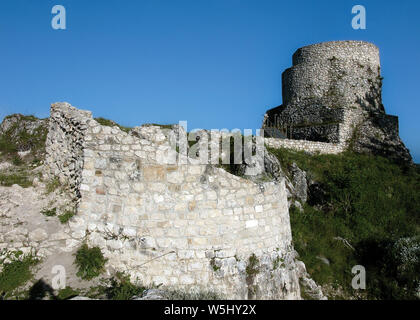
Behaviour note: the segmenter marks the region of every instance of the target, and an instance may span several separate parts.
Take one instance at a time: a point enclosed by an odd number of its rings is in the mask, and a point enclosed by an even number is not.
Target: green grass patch
[[[57,300],[65,300],[79,295],[80,293],[80,291],[67,286],[67,287],[64,288],[59,290],[56,297]]]
[[[103,255],[99,247],[89,248],[87,244],[83,244],[78,250],[75,254],[75,263],[78,268],[77,276],[81,278],[86,280],[90,280],[98,276],[105,271],[104,267],[107,260]]]
[[[32,180],[28,171],[24,170],[19,170],[14,172],[8,173],[0,172],[0,185],[8,187],[13,185],[15,184],[19,185],[24,188],[26,188],[32,186]]]
[[[33,275],[31,268],[40,262],[34,255],[30,254],[23,256],[21,250],[13,253],[8,254],[7,257],[11,262],[5,262],[5,260],[0,260],[0,265],[2,265],[2,270],[0,274],[0,296],[6,299],[9,298],[13,298],[14,294],[17,289],[25,284],[32,279]]]
[[[39,119],[34,116],[29,116],[19,115],[17,121],[5,132],[0,137],[0,145],[1,159],[4,161],[8,161],[12,162],[16,165],[21,165],[28,163],[39,162],[44,157],[45,151],[45,143],[48,130],[47,125],[42,124],[31,133],[27,131],[22,123],[24,121],[34,121]],[[30,150],[30,154],[26,156],[24,162],[18,155],[16,152]],[[17,115],[12,115],[7,117],[14,117]]]
[[[254,253],[249,257],[248,262],[248,264],[246,268],[246,274],[249,276],[253,276],[259,273],[259,267],[258,269],[259,261],[259,260]]]
[[[307,266],[308,271],[317,283],[342,287],[345,294],[353,295],[351,267],[358,264],[365,266],[367,274],[367,288],[365,292],[368,297],[374,299],[415,299],[415,287],[420,284],[420,272],[402,273],[399,266],[389,261],[398,261],[395,253],[392,259],[389,255],[396,243],[403,238],[412,238],[420,235],[420,170],[415,166],[399,165],[385,158],[348,152],[338,155],[314,155],[282,149],[277,150],[269,149],[279,159],[287,175],[288,166],[293,162],[307,172],[309,178],[315,180],[324,194],[321,200],[316,198],[319,192],[309,198],[303,213],[291,207],[290,215],[294,246]],[[339,238],[347,240],[356,250],[346,246]],[[331,262],[327,266],[318,256],[324,256]],[[417,260],[413,268],[420,268],[420,254]]]
[[[61,223],[64,224],[68,222],[75,214],[75,211],[71,210],[67,210],[62,214],[58,216],[58,217]]]
[[[53,207],[55,208],[48,209],[46,208],[42,210],[41,211],[42,214],[49,217],[56,216],[56,214],[57,208]]]
[[[128,300],[135,296],[139,296],[143,293],[146,288],[132,283],[129,276],[123,273],[117,272],[115,276],[108,280],[108,284],[104,292],[108,299],[117,300]]]
[[[49,194],[53,192],[62,186],[60,181],[58,177],[55,177],[46,183],[46,193]]]
[[[149,123],[141,125],[144,126],[156,126],[161,128],[162,129],[173,129],[174,124],[158,124],[152,123]]]
[[[106,119],[102,117],[97,117],[99,118],[94,118],[100,125],[114,127],[112,126],[116,126],[121,130],[127,133],[131,130],[131,128],[120,125],[114,121],[112,120]]]

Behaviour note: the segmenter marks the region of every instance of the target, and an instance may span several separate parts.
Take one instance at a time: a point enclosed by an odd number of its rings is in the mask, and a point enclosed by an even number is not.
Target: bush
[[[317,199],[309,198],[303,213],[291,207],[290,215],[294,246],[315,281],[335,287],[340,286],[346,296],[355,294],[351,286],[351,267],[357,264],[365,266],[367,274],[367,283],[366,296],[373,299],[410,299],[415,297],[415,291],[418,280],[413,270],[418,267],[410,266],[407,272],[401,272],[396,264],[397,256],[389,256],[400,239],[415,237],[420,229],[420,171],[418,167],[401,165],[379,156],[365,155],[348,152],[338,155],[314,155],[282,149],[270,150],[279,159],[286,174],[289,166],[293,162],[306,171],[309,178],[316,181],[319,188],[317,194],[321,192],[326,195]],[[353,250],[338,239],[345,239],[356,249]],[[325,264],[319,257],[326,257],[331,264]]]
[[[108,299],[117,300],[129,300],[134,296],[138,296],[142,294],[146,288],[131,283],[129,276],[121,272],[117,272],[115,276],[109,279],[109,283],[106,289],[105,288],[105,293]]]
[[[65,300],[76,296],[79,295],[79,291],[67,286],[59,291],[56,297],[59,300]]]
[[[87,244],[83,244],[78,250],[75,254],[75,263],[78,268],[77,276],[83,279],[88,280],[92,279],[98,276],[105,270],[104,266],[107,260],[104,257],[99,247],[89,248]]]

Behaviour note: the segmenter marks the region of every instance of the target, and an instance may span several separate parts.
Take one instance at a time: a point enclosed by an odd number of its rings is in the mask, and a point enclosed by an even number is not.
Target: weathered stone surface
[[[282,78],[283,86],[283,105],[267,111],[263,123],[266,135],[274,138],[266,139],[266,143],[273,147],[284,147],[311,152],[330,153],[339,153],[350,147],[355,151],[373,153],[389,157],[404,162],[411,162],[411,155],[398,136],[398,117],[386,115],[382,100],[382,81],[380,69],[379,49],[373,44],[361,41],[334,41],[311,45],[298,49],[293,56],[293,66],[285,71]],[[278,139],[280,136],[287,139]]]
[[[176,154],[177,163],[169,163],[170,138],[175,134],[155,126],[144,126],[127,133],[120,130],[99,125],[88,112],[78,110],[65,103],[52,105],[47,146],[47,165],[51,175],[57,174],[71,185],[78,202],[79,211],[69,224],[71,239],[66,240],[67,247],[74,248],[84,237],[93,245],[100,245],[108,261],[107,268],[124,271],[144,285],[159,285],[210,290],[225,294],[231,298],[286,299],[300,299],[299,281],[295,269],[285,184],[278,162],[273,160],[260,163],[264,172],[266,166],[277,178],[276,182],[255,183],[232,175],[220,168],[209,165],[201,165],[195,159]],[[257,257],[259,271],[251,283],[244,268],[253,254]],[[283,259],[287,262],[277,269],[272,270],[275,259]],[[219,266],[214,268],[207,252],[213,252]],[[201,132],[199,143],[205,142],[205,133]],[[116,145],[113,141],[118,141],[119,148],[107,147]],[[68,163],[74,164],[70,171]]]
[[[292,183],[294,187],[294,193],[295,197],[299,199],[304,204],[307,200],[307,189],[308,189],[307,185],[306,172],[302,170],[298,167],[296,163],[292,163],[291,168],[290,166],[290,171],[292,178]]]

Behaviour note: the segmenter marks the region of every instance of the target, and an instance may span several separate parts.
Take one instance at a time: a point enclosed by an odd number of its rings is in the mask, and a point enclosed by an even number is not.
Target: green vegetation
[[[47,133],[48,130],[46,125],[40,125],[31,133],[26,130],[25,126],[22,125],[23,121],[32,121],[41,120],[32,115],[28,116],[20,115],[12,115],[5,117],[5,119],[15,117],[19,119],[13,123],[9,129],[0,136],[0,143],[1,161],[10,161],[15,165],[21,165],[25,163],[31,163],[36,164],[40,162],[45,152],[45,145]],[[26,151],[30,150],[29,155],[25,156],[26,160],[24,161],[16,154],[20,151]]]
[[[283,267],[284,265],[284,259],[283,259],[279,257],[277,257],[273,262],[273,270],[275,270],[279,268],[279,267]]]
[[[56,213],[57,209],[55,206],[54,208],[48,209],[44,208],[46,209],[41,210],[41,213],[46,216],[50,217],[52,216],[56,216]]]
[[[0,185],[3,186],[11,186],[14,184],[20,185],[21,187],[26,188],[32,186],[32,180],[30,175],[28,171],[22,168],[18,168],[20,169],[12,170],[13,171],[7,173],[3,171],[4,172],[0,172]]]
[[[86,280],[90,280],[98,276],[105,270],[104,266],[107,260],[103,255],[99,247],[89,248],[87,244],[83,244],[78,250],[75,254],[75,263],[78,268],[77,276],[81,278]]]
[[[75,215],[75,211],[73,210],[66,210],[64,213],[58,216],[59,219],[62,224],[66,223]]]
[[[149,124],[144,124],[141,126],[157,126],[161,128],[162,129],[173,129],[174,125],[172,124],[161,124],[149,123],[151,124],[147,123]]]
[[[165,297],[169,300],[224,300],[227,298],[215,292],[211,291],[196,291],[176,290],[165,290]]]
[[[129,300],[134,296],[141,296],[146,289],[145,287],[138,285],[134,284],[130,281],[130,277],[126,274],[122,272],[117,272],[113,277],[106,279],[102,279],[101,284],[91,288],[86,292],[82,294],[95,299],[125,300]]]
[[[100,125],[114,127],[112,126],[116,126],[121,130],[127,133],[131,130],[131,128],[120,125],[112,120],[106,119],[102,117],[97,117],[99,118],[94,118]]]
[[[46,183],[46,190],[47,194],[49,194],[53,192],[57,189],[61,187],[61,183],[58,177],[55,177]]]
[[[115,276],[108,280],[108,284],[104,291],[108,299],[117,300],[129,300],[134,296],[138,296],[142,294],[146,288],[134,284],[130,281],[130,277],[121,272],[117,272]]]
[[[15,252],[7,252],[5,259],[0,259],[0,265],[2,268],[0,275],[0,297],[5,299],[17,296],[17,289],[25,284],[32,279],[33,275],[31,270],[39,261],[33,254],[23,255],[21,251],[17,251]]]
[[[414,299],[416,290],[420,283],[420,247],[418,238],[420,229],[420,171],[418,167],[397,164],[385,158],[348,152],[340,155],[314,155],[282,149],[277,150],[269,149],[279,159],[286,173],[290,164],[294,162],[307,173],[309,178],[316,182],[317,189],[310,196],[303,213],[292,207],[290,212],[294,246],[307,266],[307,270],[317,283],[341,289],[344,297],[360,295],[360,290],[356,293],[351,286],[352,273],[351,268],[356,264],[364,265],[367,273],[367,288],[363,293],[366,298],[377,299]],[[401,248],[401,239],[411,239],[411,244]],[[407,265],[406,261],[408,257],[404,256],[408,251],[413,256]],[[327,258],[330,265],[321,260],[320,256]],[[344,298],[331,293],[330,298]]]
[[[259,261],[255,254],[253,254],[249,257],[248,262],[248,264],[246,268],[246,274],[249,276],[253,276],[259,273],[258,264],[259,266]]]
[[[38,166],[43,158],[45,153],[45,144],[47,132],[47,126],[41,122],[37,127],[33,127],[31,133],[28,128],[28,122],[38,121],[39,119],[32,115],[28,116],[17,114],[5,117],[5,119],[15,119],[7,130],[0,135],[0,162],[7,162],[11,163],[15,166],[0,172],[0,186],[11,186],[17,184],[24,188],[32,186],[33,175],[28,168],[28,165],[34,166]],[[27,154],[21,157],[18,153],[22,151],[29,151]]]
[[[214,257],[210,259],[210,265],[212,268],[214,272],[216,272],[222,268],[216,264],[215,257]]]
[[[71,298],[80,294],[81,293],[77,290],[67,286],[63,289],[59,290],[58,295],[57,293],[56,299],[61,300],[65,300]]]

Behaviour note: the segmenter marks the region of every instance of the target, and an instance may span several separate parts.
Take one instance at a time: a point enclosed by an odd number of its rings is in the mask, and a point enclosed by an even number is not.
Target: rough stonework
[[[273,137],[267,140],[267,145],[279,146],[312,152],[329,153],[339,153],[350,147],[355,151],[364,152],[370,152],[403,161],[410,162],[412,157],[398,136],[398,117],[385,114],[381,96],[382,86],[382,80],[380,69],[379,49],[373,44],[361,41],[335,41],[316,44],[298,49],[293,56],[293,66],[285,71],[282,76],[283,90],[283,105],[267,111],[263,124],[266,134]],[[288,139],[277,139],[279,134]]]
[[[233,175],[215,166],[198,164],[194,159],[183,157],[171,148],[168,138],[154,126],[145,126],[126,133],[115,127],[102,126],[94,120],[89,112],[79,110],[66,103],[52,104],[47,147],[46,163],[51,178],[58,176],[63,183],[67,183],[78,203],[77,213],[69,222],[71,239],[68,243],[75,247],[86,241],[92,245],[99,246],[108,260],[107,268],[126,272],[145,285],[212,290],[230,298],[285,299],[300,299],[299,277],[295,264],[295,253],[293,249],[284,179],[259,184]]]

